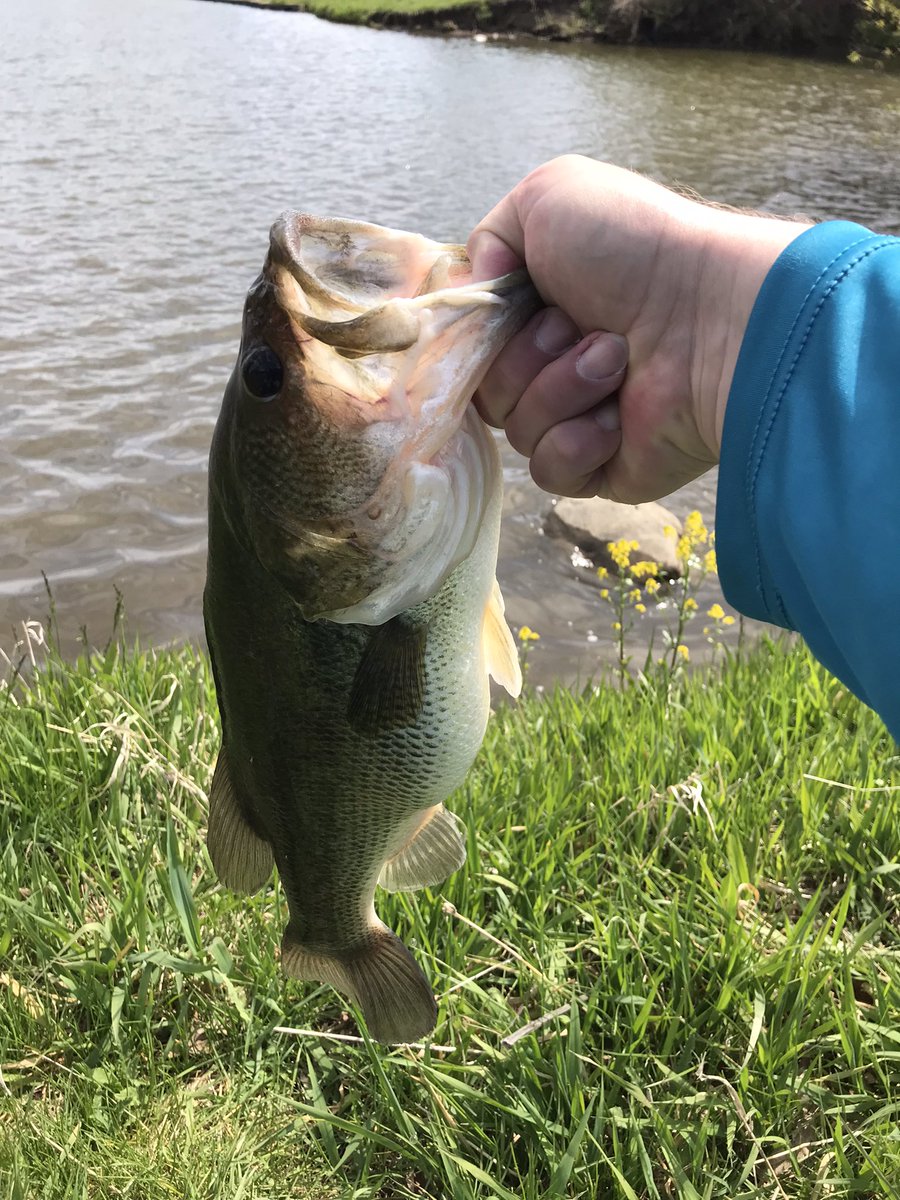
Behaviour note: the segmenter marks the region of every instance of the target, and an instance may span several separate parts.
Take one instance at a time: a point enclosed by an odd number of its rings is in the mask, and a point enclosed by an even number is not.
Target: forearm
[[[900,737],[900,305],[900,239],[880,237],[849,223],[830,223],[806,232],[783,252],[763,283],[747,326],[730,389],[722,439],[717,518],[718,561],[726,597],[746,614],[801,632],[818,658],[882,715],[895,737]]]

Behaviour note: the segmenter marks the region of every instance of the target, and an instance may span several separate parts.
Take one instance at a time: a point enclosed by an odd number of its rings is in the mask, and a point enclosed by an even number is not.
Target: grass
[[[66,665],[52,654],[30,681],[0,695],[0,1125],[0,1194],[21,1200],[392,1197],[644,1200],[888,1198],[900,1195],[900,758],[879,721],[796,646],[766,643],[692,674],[678,667],[626,686],[534,697],[497,712],[467,785],[451,803],[469,825],[469,863],[437,893],[379,898],[379,911],[414,948],[441,998],[433,1046],[387,1050],[355,1038],[358,1030],[333,991],[284,980],[274,961],[285,909],[276,883],[260,897],[240,898],[217,884],[204,848],[205,792],[219,737],[208,663],[198,651],[108,650]]]
[[[687,39],[694,43],[739,48],[764,45],[773,52],[789,52],[799,44],[833,56],[835,40],[840,36],[841,22],[822,25],[822,0],[801,0],[793,5],[773,4],[771,0],[752,0],[737,7],[708,2],[706,12],[699,11],[697,4],[653,2],[642,0],[572,0],[567,14],[554,8],[544,22],[526,17],[521,30],[540,36],[542,32],[576,37],[597,36],[615,43],[632,42],[637,38],[641,18],[653,22],[653,40],[659,44],[669,41],[681,44]],[[464,8],[475,11],[476,22],[489,27],[499,7],[497,0],[231,0],[263,7],[285,7],[307,11],[328,20],[358,24],[398,17],[414,19],[438,12]],[[855,0],[855,15],[846,49],[849,61],[895,70],[900,56],[900,3],[896,0]],[[540,5],[533,13],[540,17]]]
[[[473,8],[473,0],[251,0],[262,7],[298,7],[303,10],[326,19],[348,23],[364,23],[377,16],[388,14],[414,17],[424,14],[458,8]],[[490,17],[491,5],[484,0],[482,7],[485,18]]]

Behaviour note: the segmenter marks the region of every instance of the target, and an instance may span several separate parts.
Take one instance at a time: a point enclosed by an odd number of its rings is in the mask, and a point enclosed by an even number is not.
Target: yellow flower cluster
[[[688,647],[682,643],[676,646],[676,653],[685,661],[689,661],[690,655]]]
[[[614,562],[622,571],[629,567],[631,552],[639,549],[639,543],[634,540],[630,540],[622,538],[607,544],[607,550]]]
[[[651,560],[643,560],[630,565],[629,569],[632,576],[637,579],[642,579],[651,576],[659,575],[660,567],[658,563]]]
[[[651,578],[646,581],[645,590],[649,595],[654,595],[660,591],[660,585],[656,578]]]
[[[735,623],[735,617],[726,615],[721,605],[715,602],[708,610],[707,615],[723,625],[729,626]]]
[[[536,632],[527,626],[522,626],[519,631],[518,636],[520,640],[524,643],[535,641],[540,639],[540,634]]]
[[[709,540],[709,532],[704,523],[701,514],[695,510],[687,515],[684,522],[683,532],[677,543],[676,552],[678,560],[686,564],[696,549]]]
[[[704,524],[701,514],[696,509],[685,517],[684,528],[684,534],[697,544],[705,543],[708,538],[708,531]]]
[[[704,556],[704,569],[710,573],[717,573],[717,564],[716,551],[713,549],[709,549]]]

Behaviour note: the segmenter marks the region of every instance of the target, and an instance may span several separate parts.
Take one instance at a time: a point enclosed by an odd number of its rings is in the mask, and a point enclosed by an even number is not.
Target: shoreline
[[[816,0],[809,0],[810,12],[780,26],[762,14],[739,31],[726,24],[717,28],[714,20],[695,25],[683,16],[655,17],[652,7],[637,0],[557,0],[538,6],[531,0],[481,0],[439,4],[408,9],[380,8],[363,0],[208,0],[214,2],[273,11],[302,12],[333,22],[394,31],[454,37],[489,37],[493,40],[514,41],[525,40],[666,48],[726,50],[861,64],[880,69],[896,69],[900,64],[900,3],[882,0],[876,12],[867,0],[847,0],[834,8],[830,22],[817,19]]]

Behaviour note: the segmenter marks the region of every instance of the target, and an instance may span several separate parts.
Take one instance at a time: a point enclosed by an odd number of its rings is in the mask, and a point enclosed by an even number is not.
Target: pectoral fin
[[[207,843],[211,858],[218,877],[227,886],[241,892],[250,893],[257,891],[268,879],[275,864],[271,846],[253,830],[242,811],[231,780],[226,749],[224,742],[217,760],[209,795],[209,819]]]
[[[485,610],[482,638],[487,670],[491,677],[515,698],[521,693],[522,678],[517,649],[505,617],[505,606],[498,582],[494,579],[491,596]]]
[[[375,627],[358,665],[352,685],[348,703],[347,716],[349,724],[359,732],[372,735],[414,724],[422,709],[425,693],[425,652],[427,636],[426,627],[398,615],[383,625]]]
[[[463,865],[466,858],[465,841],[457,817],[439,804],[427,810],[420,825],[399,852],[385,862],[378,880],[378,884],[390,892],[409,891],[438,884]]]

